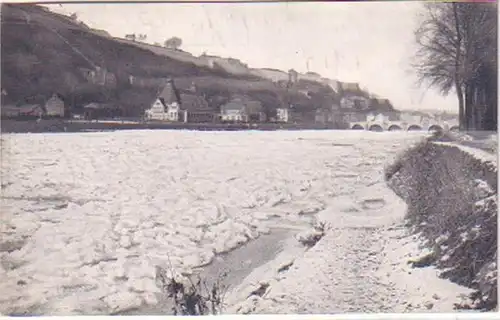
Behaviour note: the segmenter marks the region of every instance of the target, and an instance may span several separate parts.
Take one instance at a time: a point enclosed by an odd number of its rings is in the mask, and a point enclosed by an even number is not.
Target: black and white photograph
[[[0,8],[1,88],[0,213],[0,316],[177,316],[234,315],[446,314],[469,315],[497,311],[498,104],[498,10],[496,1],[469,2],[391,1],[214,1],[18,3],[3,1]]]

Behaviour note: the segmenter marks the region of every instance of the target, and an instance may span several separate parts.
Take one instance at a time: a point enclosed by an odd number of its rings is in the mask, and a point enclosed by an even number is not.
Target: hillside
[[[315,81],[302,76],[294,88],[288,88],[283,83],[287,74],[279,70],[265,69],[250,69],[236,59],[207,56],[195,57],[188,53],[111,37],[103,30],[95,30],[66,16],[54,13],[41,6],[18,4],[1,4],[1,53],[2,85],[2,105],[33,103],[41,103],[56,92],[63,96],[73,112],[79,112],[84,105],[91,102],[104,102],[113,104],[121,108],[125,116],[138,116],[151,104],[166,78],[174,78],[181,92],[195,84],[199,94],[205,94],[211,108],[215,110],[235,93],[244,94],[262,102],[268,115],[272,116],[277,107],[290,103],[299,111],[311,114],[318,107],[328,108],[340,98],[327,80]],[[132,83],[131,78],[142,80]]]

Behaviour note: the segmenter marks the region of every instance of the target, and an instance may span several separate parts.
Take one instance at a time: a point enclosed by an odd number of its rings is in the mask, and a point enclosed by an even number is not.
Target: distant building
[[[80,72],[87,81],[88,82],[94,84],[101,85],[109,87],[116,87],[117,83],[116,77],[114,73],[108,71],[107,69],[96,66],[94,69],[83,68],[79,68]]]
[[[339,82],[339,93],[341,97],[340,102],[340,107],[343,109],[354,110],[359,111],[368,110],[370,103],[370,99],[366,97],[366,93],[363,92],[360,88],[359,83],[347,83]]]
[[[19,113],[20,109],[14,105],[2,105],[2,107],[0,109],[2,118],[11,118],[19,116]]]
[[[366,116],[362,114],[354,112],[343,112],[342,115],[343,122],[347,123],[354,122],[362,122],[366,121]]]
[[[145,111],[145,118],[148,120],[171,121],[182,121],[185,119],[180,119],[180,96],[174,84],[173,80],[169,79],[163,89],[153,102],[150,108]]]
[[[215,119],[215,115],[214,111],[210,108],[208,103],[204,97],[194,94],[181,94],[180,97],[182,118],[186,122],[202,123],[213,122]],[[192,93],[196,91],[193,87]]]
[[[350,95],[349,96],[345,96],[341,98],[340,103],[342,109],[351,109],[360,111],[368,109],[369,105],[368,104],[368,99],[364,97],[360,96]]]
[[[38,104],[25,104],[27,105],[22,105],[20,108],[20,116],[35,116],[41,118],[44,114],[45,113],[43,108],[42,105]]]
[[[12,105],[8,105],[2,106],[1,110],[1,114],[2,118],[42,118],[45,113],[43,106],[39,104],[24,104],[19,106]]]
[[[320,108],[316,110],[315,117],[315,123],[320,123],[324,124],[329,123],[333,123],[334,119],[332,110],[325,109],[321,108]]]
[[[49,116],[50,117],[64,117],[65,113],[65,104],[64,102],[59,95],[55,94],[53,94],[51,98],[46,101],[45,106],[45,115]]]
[[[366,115],[366,121],[368,122],[385,123],[389,121],[389,117],[381,113],[372,113],[372,112]]]
[[[248,74],[250,71],[247,64],[244,63],[237,59],[231,58],[224,58],[216,56],[208,55],[205,53],[200,55],[199,59],[203,59],[209,68],[219,68],[229,73],[236,74]]]
[[[339,84],[341,92],[344,93],[348,93],[346,92],[354,93],[358,93],[362,91],[360,87],[359,83],[354,83],[340,82]]]
[[[260,101],[250,100],[245,102],[246,107],[246,111],[249,117],[249,121],[252,122],[264,122],[268,119],[266,119],[266,115],[264,112],[262,103]]]
[[[240,101],[231,101],[221,106],[220,113],[221,121],[226,122],[248,122],[248,115],[246,111],[245,105]]]
[[[88,104],[83,107],[84,111],[84,118],[87,120],[96,120],[100,118],[113,118],[121,116],[121,110],[112,104],[97,103],[93,102]]]
[[[276,111],[276,120],[277,122],[288,123],[290,120],[290,116],[289,109],[287,108],[277,108]]]
[[[266,121],[266,116],[264,112],[262,104],[258,101],[252,100],[247,97],[234,97],[231,101],[221,106],[220,113],[221,121],[226,122],[262,122]]]

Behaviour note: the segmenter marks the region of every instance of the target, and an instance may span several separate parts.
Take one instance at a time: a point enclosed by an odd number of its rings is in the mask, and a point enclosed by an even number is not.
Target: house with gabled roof
[[[173,121],[177,121],[182,120],[180,116],[180,95],[172,79],[168,79],[166,84],[161,91],[157,96],[151,105],[151,107],[145,111],[145,118],[148,120]]]
[[[46,101],[44,108],[45,106],[45,115],[51,117],[64,117],[65,113],[65,104],[62,98],[59,94],[55,93]]]
[[[208,103],[204,97],[191,92],[192,93],[183,93],[180,95],[181,101],[181,112],[184,116],[184,122],[193,122],[197,123],[208,122],[213,122],[215,119],[215,112],[210,108]]]
[[[2,106],[1,110],[1,114],[2,118],[41,118],[45,112],[43,106],[39,104],[22,104],[17,106],[15,105],[8,105]]]
[[[239,95],[235,95],[229,102],[221,106],[220,109],[221,120],[224,122],[263,122],[266,120],[266,116],[264,112],[262,103],[260,101],[254,100],[247,96]]]

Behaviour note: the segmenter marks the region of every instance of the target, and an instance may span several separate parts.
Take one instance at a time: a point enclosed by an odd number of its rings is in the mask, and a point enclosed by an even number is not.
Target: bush
[[[158,266],[156,268],[156,279],[163,293],[172,301],[173,305],[172,310],[174,315],[186,315],[190,316],[199,315],[216,315],[222,313],[224,304],[224,298],[227,291],[227,286],[223,284],[223,280],[227,274],[223,274],[209,287],[206,281],[197,276],[196,282],[194,282],[191,276],[177,276],[171,266],[168,270]]]
[[[326,230],[330,229],[330,226],[325,222],[317,222],[313,227],[312,229],[305,232],[297,235],[297,240],[303,245],[310,248],[314,246],[325,234]]]

